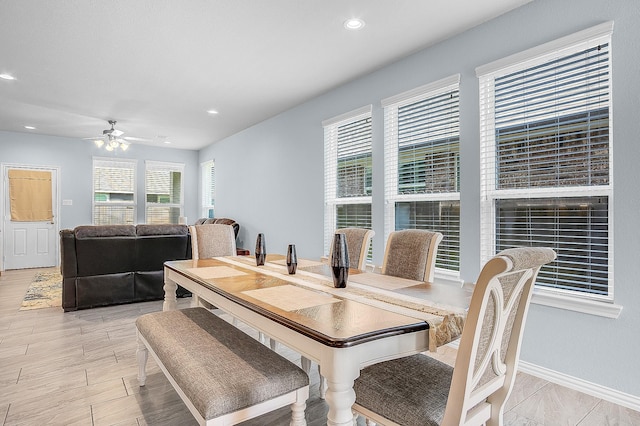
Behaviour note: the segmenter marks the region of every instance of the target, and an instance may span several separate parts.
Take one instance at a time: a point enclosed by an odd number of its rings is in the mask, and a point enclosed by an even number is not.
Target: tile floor
[[[150,356],[147,385],[141,389],[137,384],[136,345],[134,321],[141,314],[162,309],[162,302],[149,302],[64,313],[59,307],[20,312],[19,308],[26,290],[37,270],[4,271],[0,277],[0,425],[74,425],[93,426],[106,425],[129,426],[196,425],[195,421]],[[640,425],[640,413],[526,374],[519,374],[505,415],[507,425]],[[317,369],[311,368],[312,389],[306,413],[309,426],[326,424],[326,404],[319,398]],[[242,425],[289,425],[289,409],[285,408],[247,422]],[[455,359],[455,349],[443,347],[436,356],[450,363]],[[300,356],[279,344],[277,351],[298,364]],[[188,307],[188,299],[179,299],[179,307]],[[360,418],[357,424],[365,425]]]

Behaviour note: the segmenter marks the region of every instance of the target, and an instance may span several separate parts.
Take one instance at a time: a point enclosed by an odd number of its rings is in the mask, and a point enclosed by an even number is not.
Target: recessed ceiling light
[[[25,125],[24,128],[30,130],[34,130],[37,129],[33,126]]]
[[[366,23],[362,20],[358,18],[349,18],[351,19],[347,19],[344,23],[344,27],[347,29],[352,30],[358,30],[364,27]]]
[[[13,76],[9,74],[3,73],[4,74],[0,74],[0,78],[6,80],[13,80],[17,79]]]
[[[208,110],[207,113],[213,115],[219,114],[218,113],[218,111],[216,110],[210,109],[212,110]]]

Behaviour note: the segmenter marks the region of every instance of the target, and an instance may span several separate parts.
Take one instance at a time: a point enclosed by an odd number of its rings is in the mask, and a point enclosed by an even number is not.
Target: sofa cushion
[[[123,236],[136,237],[136,227],[133,225],[103,225],[99,226],[89,225],[84,226],[79,226],[74,229],[76,239],[102,237],[118,237]]]
[[[153,225],[149,224],[141,224],[136,226],[136,236],[145,236],[168,235],[188,235],[188,228],[186,225],[164,224],[157,224]]]

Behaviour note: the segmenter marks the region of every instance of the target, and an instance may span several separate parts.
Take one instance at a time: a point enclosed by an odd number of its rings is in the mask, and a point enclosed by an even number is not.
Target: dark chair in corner
[[[438,245],[441,241],[443,237],[442,233],[418,229],[403,230],[391,232],[388,238],[383,261],[382,270],[382,275],[388,275],[420,281],[433,282]]]
[[[535,280],[540,267],[555,259],[555,251],[545,248],[518,248],[504,250],[486,263],[475,285],[454,368],[423,354],[419,354],[377,364],[364,368],[355,383],[356,402],[353,407],[354,411],[377,423],[393,425],[502,425],[505,403],[512,389],[516,374],[522,335]]]

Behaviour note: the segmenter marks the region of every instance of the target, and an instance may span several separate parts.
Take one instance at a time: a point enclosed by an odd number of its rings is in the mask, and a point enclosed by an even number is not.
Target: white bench
[[[300,426],[306,425],[304,413],[309,392],[309,379],[307,374],[297,366],[209,311],[201,307],[145,314],[137,319],[139,379],[140,386],[144,386],[146,379],[145,367],[149,351],[200,425],[231,425],[250,419],[284,406],[291,405],[292,414],[291,425]]]

